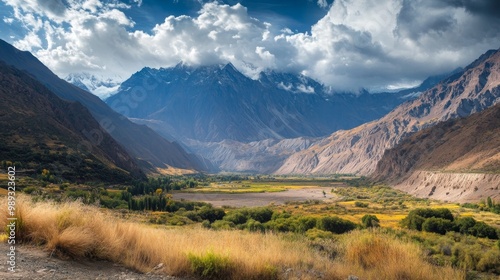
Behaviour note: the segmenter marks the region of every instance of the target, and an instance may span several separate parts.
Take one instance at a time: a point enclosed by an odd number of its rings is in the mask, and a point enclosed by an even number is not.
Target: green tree
[[[494,205],[492,200],[491,197],[487,197],[487,204],[488,208],[491,208],[489,209],[493,208]]]

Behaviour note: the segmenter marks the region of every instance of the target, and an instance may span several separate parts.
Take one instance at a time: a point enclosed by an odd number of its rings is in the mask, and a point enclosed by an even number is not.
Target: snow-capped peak
[[[92,93],[102,99],[105,99],[110,96],[117,92],[123,79],[119,76],[107,77],[102,76],[93,74],[86,72],[80,73],[72,73],[65,77],[66,81],[82,89]]]

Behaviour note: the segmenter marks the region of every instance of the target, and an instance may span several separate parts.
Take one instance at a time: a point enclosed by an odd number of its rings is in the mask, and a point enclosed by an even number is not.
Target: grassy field
[[[473,209],[465,208],[456,203],[450,203],[427,199],[416,198],[403,192],[383,186],[367,187],[355,187],[344,186],[331,188],[330,191],[338,196],[337,201],[332,203],[325,203],[317,201],[305,203],[289,203],[283,206],[276,206],[277,210],[285,211],[301,215],[307,215],[320,216],[326,213],[333,214],[348,220],[359,223],[362,217],[367,214],[376,215],[380,220],[381,227],[399,228],[399,222],[412,210],[418,208],[448,208],[456,215],[464,216],[469,216],[479,221],[483,221],[489,224],[500,228],[500,215],[490,212]],[[360,203],[365,204],[361,207],[355,205]]]
[[[280,180],[274,180],[262,181],[248,180],[233,182],[213,182],[206,186],[201,186],[191,189],[182,190],[183,192],[210,193],[253,193],[276,192],[280,192],[292,189],[301,189],[313,187],[337,187],[346,185],[338,180],[324,179],[309,180],[299,179],[296,180],[292,179],[282,179]]]
[[[447,266],[435,266],[425,261],[420,247],[413,243],[392,238],[390,234],[381,230],[361,231],[354,231],[334,239],[319,241],[311,241],[301,235],[270,233],[265,234],[230,230],[215,231],[196,227],[180,227],[172,229],[155,228],[148,225],[124,221],[111,215],[104,213],[94,206],[87,206],[77,203],[54,204],[46,202],[32,203],[28,197],[20,197],[17,202],[17,219],[23,222],[17,237],[24,242],[40,245],[57,254],[76,258],[91,257],[119,263],[143,272],[148,272],[160,263],[164,264],[162,271],[168,275],[187,276],[195,276],[208,279],[346,279],[350,275],[355,275],[363,279],[464,279],[464,273]],[[6,214],[3,210],[0,216],[0,223],[6,223]]]
[[[127,209],[127,201],[122,200],[133,186],[78,185],[37,183],[31,186],[35,179],[19,178],[33,196],[25,196],[18,190],[18,217],[22,224],[19,236],[24,242],[39,245],[62,256],[99,258],[119,263],[140,271],[147,272],[160,263],[164,264],[163,273],[170,275],[198,277],[202,279],[346,279],[350,274],[365,279],[496,279],[500,273],[500,241],[451,232],[441,235],[434,233],[403,229],[400,223],[412,210],[419,208],[447,208],[457,217],[471,217],[500,229],[500,215],[476,209],[466,208],[458,204],[417,198],[385,186],[353,187],[360,184],[360,178],[337,176],[333,178],[248,178],[240,180],[221,180],[211,177],[196,181],[195,187],[186,187],[179,190],[161,190],[153,180],[147,194],[133,194],[134,199],[148,198],[147,203],[163,198],[168,208],[158,211],[142,208],[137,211]],[[197,204],[189,201],[190,197],[220,198],[237,197],[242,200],[263,200],[262,196],[276,197],[295,193],[302,194],[280,204],[250,205],[245,208],[234,206],[220,208],[201,203]],[[324,218],[338,217],[355,224],[351,231],[341,234],[328,229],[323,223]],[[362,217],[368,214],[375,215],[380,221],[380,228],[367,228],[362,225]],[[0,208],[0,226],[4,226],[6,213]],[[69,201],[77,199],[93,206]],[[175,194],[183,194],[183,199],[175,199]],[[262,216],[267,210],[268,216],[264,222]],[[112,209],[98,208],[108,205]]]

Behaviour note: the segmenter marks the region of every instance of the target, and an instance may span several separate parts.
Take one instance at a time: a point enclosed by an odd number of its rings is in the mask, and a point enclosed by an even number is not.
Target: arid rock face
[[[481,111],[496,104],[500,99],[500,51],[489,51],[462,71],[443,81],[439,84],[421,94],[419,98],[405,103],[399,106],[383,118],[360,126],[350,130],[336,132],[306,149],[290,156],[278,170],[276,174],[318,174],[341,173],[355,173],[363,175],[369,175],[375,171],[377,163],[382,157],[385,151],[393,147],[416,132],[446,120],[462,117]]]
[[[416,171],[411,174],[411,176],[402,182],[392,186],[395,188],[409,193],[418,197],[436,199],[445,201],[462,202],[477,202],[488,197],[490,197],[497,202],[500,198],[500,174],[459,173],[438,172],[428,171]]]

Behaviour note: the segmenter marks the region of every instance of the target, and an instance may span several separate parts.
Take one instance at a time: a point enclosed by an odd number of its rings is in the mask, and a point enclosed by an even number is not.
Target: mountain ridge
[[[44,86],[23,72],[0,61],[0,94],[1,98],[0,131],[3,140],[0,151],[2,159],[19,162],[26,169],[34,169],[45,168],[57,177],[72,180],[93,180],[97,179],[110,182],[123,181],[129,181],[134,178],[146,178],[135,162],[121,146],[105,131],[101,127],[86,108],[78,102],[70,102],[60,99]]]
[[[160,121],[164,123],[167,133],[182,141],[186,139],[207,142],[217,142],[229,139],[246,143],[268,139],[286,139],[298,137],[316,137],[325,135],[339,129],[352,127],[366,121],[381,116],[402,101],[393,93],[370,94],[364,93],[362,97],[352,94],[327,94],[327,90],[322,85],[307,77],[288,73],[278,73],[271,71],[261,72],[258,80],[253,80],[245,76],[229,64],[194,67],[179,63],[175,67],[155,69],[146,67],[134,74],[122,84],[119,92],[106,100],[107,104],[129,117],[146,121]],[[120,111],[124,103],[133,98],[134,92],[146,96],[128,110]],[[356,104],[365,109],[359,111]]]
[[[129,153],[135,157],[143,168],[153,172],[157,168],[164,168],[168,166],[192,170],[205,170],[206,166],[195,156],[187,153],[178,145],[168,141],[146,126],[140,126],[133,123],[126,118],[112,110],[101,100],[96,96],[64,81],[59,78],[29,52],[21,51],[15,48],[3,40],[0,40],[0,59],[6,63],[26,72],[46,86],[59,97],[65,100],[72,101],[77,101],[89,109],[93,116],[105,130],[123,146]]]
[[[355,173],[363,175],[369,175],[375,170],[376,164],[381,158],[386,149],[393,147],[403,139],[420,130],[451,118],[464,117],[489,107],[497,103],[500,98],[500,50],[487,52],[459,73],[455,74],[423,93],[416,99],[403,103],[381,119],[362,125],[350,130],[338,131],[320,141],[306,150],[296,153],[289,157],[275,174],[319,174],[342,173]]]

